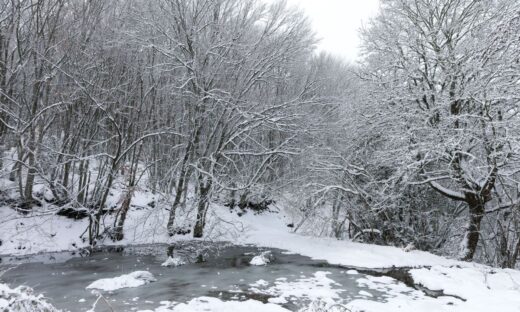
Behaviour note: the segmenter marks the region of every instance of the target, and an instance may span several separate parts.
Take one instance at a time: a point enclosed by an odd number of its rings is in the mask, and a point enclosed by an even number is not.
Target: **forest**
[[[506,269],[519,268],[520,251],[520,0],[381,0],[379,13],[359,31],[363,55],[354,63],[317,49],[319,39],[304,11],[283,1],[229,0],[0,0],[0,178],[1,228],[8,229],[0,237],[0,254],[14,254],[21,242],[10,240],[12,224],[51,217],[78,224],[77,244],[88,249],[132,240],[126,229],[134,211],[144,215],[161,214],[142,231],[158,230],[168,243],[180,238],[202,240],[218,227],[219,211],[260,215],[281,209],[290,216],[285,223],[285,231],[335,241],[390,246]],[[141,204],[144,194],[154,199]]]

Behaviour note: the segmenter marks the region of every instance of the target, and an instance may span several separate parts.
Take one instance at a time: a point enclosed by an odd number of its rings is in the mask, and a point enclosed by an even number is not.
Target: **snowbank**
[[[362,299],[356,299],[345,306],[353,312],[362,311],[369,312],[420,311],[443,312],[486,312],[490,311],[513,312],[520,312],[520,271],[496,269],[485,266],[448,259],[424,252],[414,250],[407,252],[399,248],[363,244],[326,238],[306,237],[288,232],[284,222],[279,216],[271,215],[244,215],[241,220],[247,229],[246,234],[239,239],[240,242],[265,247],[283,249],[319,260],[324,260],[331,264],[370,269],[401,267],[417,268],[410,271],[415,283],[436,292],[439,298],[428,296],[423,292],[413,289],[394,279],[385,277],[357,280],[361,285],[386,294],[386,302],[377,302],[367,295]]]
[[[237,243],[252,244],[263,247],[282,249],[318,260],[323,260],[336,265],[342,265],[350,267],[369,268],[416,267],[439,265],[457,265],[458,261],[448,259],[425,252],[415,250],[407,252],[399,248],[364,244],[327,238],[316,238],[290,233],[283,220],[277,214],[269,214],[257,215],[247,214],[240,218],[233,221],[234,216],[220,216],[228,222],[241,222],[246,229],[245,234],[237,238]]]
[[[96,280],[86,287],[88,289],[95,289],[107,291],[112,291],[124,288],[133,288],[137,287],[156,281],[155,277],[151,273],[147,271],[136,271],[131,273],[112,278],[107,278]]]

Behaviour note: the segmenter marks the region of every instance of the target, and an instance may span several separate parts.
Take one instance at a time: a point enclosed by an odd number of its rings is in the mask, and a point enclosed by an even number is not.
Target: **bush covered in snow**
[[[4,284],[0,284],[0,311],[5,312],[56,312],[60,311],[46,301],[42,295],[35,295],[31,288],[24,286],[20,286],[14,289]]]

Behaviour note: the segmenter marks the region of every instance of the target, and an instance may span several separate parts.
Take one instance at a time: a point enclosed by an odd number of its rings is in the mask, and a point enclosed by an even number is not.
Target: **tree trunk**
[[[332,205],[332,217],[331,224],[332,236],[336,238],[336,239],[340,239],[341,237],[341,233],[342,225],[341,225],[339,220],[340,208],[340,203],[341,199],[339,194],[336,194],[336,197]]]
[[[484,214],[484,200],[477,195],[469,196],[469,197],[467,202],[469,206],[469,221],[468,226],[466,230],[463,246],[461,258],[462,261],[472,261],[479,242],[481,221],[482,221]]]
[[[188,181],[190,174],[189,170],[188,165],[191,155],[193,148],[194,142],[197,142],[197,138],[199,133],[200,128],[198,128],[195,134],[195,140],[188,143],[185,152],[182,162],[181,167],[181,171],[179,175],[179,180],[177,184],[176,193],[175,197],[174,202],[170,211],[167,227],[168,235],[171,236],[175,235],[175,223],[176,211],[182,200],[183,193],[187,188]]]
[[[129,187],[129,188],[122,203],[120,208],[120,212],[118,220],[116,220],[117,224],[114,228],[113,236],[113,240],[116,241],[121,241],[124,237],[123,229],[127,214],[128,210],[129,210],[131,201],[133,194],[133,187]]]
[[[34,156],[30,155],[29,158],[29,167],[27,175],[25,187],[24,196],[26,202],[32,205],[33,199],[32,192],[33,194],[34,178],[35,180],[36,171],[34,168]]]
[[[211,187],[211,178],[205,184],[201,182],[199,188],[200,195],[198,203],[197,212],[197,216],[196,223],[194,229],[194,238],[202,238],[206,220],[206,215],[209,203],[209,195]]]
[[[176,211],[182,201],[182,197],[185,190],[185,187],[187,176],[186,170],[187,172],[186,164],[188,159],[186,157],[181,170],[179,180],[177,185],[175,198],[171,208],[167,225],[168,236],[175,236],[175,221]]]

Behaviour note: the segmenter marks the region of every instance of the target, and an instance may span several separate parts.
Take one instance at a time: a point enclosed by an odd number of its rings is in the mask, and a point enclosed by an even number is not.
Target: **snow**
[[[359,286],[364,286],[379,292],[384,293],[385,301],[381,302],[375,301],[369,298],[357,299],[350,302],[345,306],[352,312],[378,312],[382,311],[389,312],[411,312],[420,311],[422,312],[463,311],[467,310],[459,310],[458,304],[463,303],[459,300],[451,297],[443,297],[435,298],[426,296],[423,292],[409,288],[404,284],[389,277],[377,277],[368,276],[357,280]]]
[[[96,280],[86,287],[88,289],[95,289],[107,291],[112,291],[124,288],[133,288],[137,287],[156,281],[155,277],[151,273],[147,271],[136,271],[131,273],[112,278],[107,278]]]
[[[243,311],[252,312],[286,312],[290,311],[278,305],[269,303],[265,304],[255,300],[249,300],[240,302],[236,301],[229,301],[225,302],[216,298],[208,297],[200,297],[192,300],[187,303],[182,303],[178,304],[174,303],[166,303],[153,311],[149,310],[142,310],[139,312],[209,312],[207,311],[216,312],[245,312]]]
[[[5,284],[0,283],[0,310],[3,312],[43,312],[41,311],[50,312],[60,312],[46,301],[43,295],[34,295],[33,291],[30,287],[21,286],[14,289],[11,288]]]
[[[333,264],[347,267],[345,274],[354,275],[359,274],[355,269],[377,269],[399,267],[408,267],[415,282],[431,290],[440,291],[445,295],[434,299],[389,277],[369,278],[359,276],[358,283],[367,289],[354,300],[345,304],[352,312],[361,311],[372,312],[387,311],[428,311],[473,312],[495,310],[503,312],[520,311],[520,272],[515,270],[494,269],[484,266],[448,259],[421,251],[384,246],[378,246],[326,238],[319,238],[292,233],[286,224],[293,222],[282,210],[277,214],[257,214],[247,213],[241,217],[222,206],[213,203],[208,215],[206,239],[283,250],[287,253],[298,254]],[[87,245],[78,237],[85,231],[87,219],[76,221],[53,215],[30,215],[20,218],[11,208],[0,209],[0,217],[3,221],[0,231],[2,246],[0,253],[19,255],[50,251],[73,250]],[[338,287],[332,280],[328,281],[326,274],[308,277],[292,282],[280,280],[270,285],[259,281],[250,287],[274,297],[268,305],[253,301],[245,303],[223,302],[217,299],[198,299],[168,307],[161,306],[158,311],[203,311],[209,307],[226,311],[284,311],[277,303],[287,302],[303,296],[310,300],[324,301],[327,308],[338,298]],[[136,244],[170,243],[174,241],[166,234],[167,211],[163,209],[139,209],[132,207],[128,215],[124,230],[125,239],[117,244],[129,245]],[[97,280],[86,288],[111,291],[126,287],[138,287],[156,279],[136,275],[136,272],[113,278]],[[150,193],[137,191],[135,195],[139,206],[158,200]],[[251,265],[266,265],[270,259],[267,252],[253,257]],[[164,265],[175,266],[182,263],[182,259],[173,257],[164,261]],[[374,301],[378,292],[384,293],[384,302]],[[193,239],[188,236],[175,236],[174,240]],[[119,193],[115,191],[111,200],[116,201]],[[0,303],[5,305],[5,298],[1,298]],[[107,239],[106,244],[115,244]],[[188,216],[178,218],[188,220]]]
[[[293,300],[301,300],[301,298],[312,301],[326,301],[333,303],[340,299],[340,293],[345,291],[339,287],[343,286],[328,277],[329,272],[321,271],[317,271],[314,276],[308,278],[304,277],[292,282],[288,282],[282,279],[275,281],[275,285],[265,289],[260,289],[258,288],[267,286],[263,280],[260,280],[250,285],[253,287],[249,290],[256,293],[266,294],[272,296],[268,302],[282,304],[287,303]]]
[[[440,192],[445,194],[449,197],[460,200],[465,200],[465,198],[464,194],[460,193],[461,192],[454,191],[445,187],[438,183],[433,181],[431,181],[430,184]]]
[[[168,259],[164,262],[161,265],[161,266],[166,267],[176,267],[184,265],[186,263],[182,258],[178,257],[168,257]]]
[[[411,289],[402,283],[388,277],[367,277],[356,280],[359,284],[383,293],[386,298],[386,302],[377,302],[365,299],[355,300],[346,305],[354,312],[359,311],[373,312],[382,311],[429,311],[433,312],[440,311],[459,312],[520,311],[520,272],[515,270],[499,270],[475,264],[468,264],[464,267],[459,266],[451,267],[435,266],[431,268],[412,269],[410,272],[415,282],[431,290],[442,291],[444,295],[437,298],[428,297],[421,291]]]
[[[516,312],[520,311],[520,271],[512,270],[495,269],[485,266],[448,259],[424,252],[415,250],[406,251],[400,248],[370,245],[327,238],[308,237],[288,232],[284,222],[279,215],[271,214],[254,216],[246,214],[240,219],[246,229],[246,235],[239,237],[238,242],[252,244],[263,247],[276,248],[310,257],[316,260],[324,260],[331,264],[340,265],[352,268],[368,268],[375,269],[382,268],[405,267],[415,268],[410,271],[414,280],[429,289],[442,291],[445,295],[435,298],[427,296],[424,292],[413,289],[398,281],[389,277],[380,277],[362,278],[358,280],[359,284],[373,290],[385,293],[385,302],[374,301],[371,297],[353,300],[345,306],[353,312],[363,311],[368,312],[392,311],[470,312],[487,311]],[[322,295],[331,298],[336,298],[332,293]],[[348,270],[346,274],[356,274],[355,270]]]
[[[267,265],[271,260],[271,252],[267,251],[261,254],[254,257],[252,259],[250,262],[250,264],[256,266],[260,266]]]
[[[415,250],[407,252],[399,248],[371,245],[327,238],[318,238],[291,233],[287,227],[283,214],[264,214],[256,215],[248,213],[239,218],[236,213],[230,213],[229,208],[213,204],[208,215],[206,239],[217,241],[226,241],[238,244],[250,244],[262,247],[281,249],[291,253],[304,255],[314,259],[327,261],[332,264],[363,268],[387,268],[396,266],[415,267],[438,265],[456,265],[457,261],[451,260],[428,253]],[[86,247],[88,242],[81,240],[80,235],[86,231],[88,219],[76,221],[53,215],[42,216],[30,215],[21,219],[11,208],[0,209],[0,219],[5,220],[0,228],[0,238],[3,242],[0,254],[20,255],[69,250]],[[171,243],[172,239],[166,233],[167,211],[163,209],[148,210],[131,208],[125,224],[123,241],[115,243],[110,240],[105,241],[105,244],[132,245],[162,243]],[[151,193],[136,192],[135,196],[139,203],[151,202],[156,199]],[[191,236],[174,236],[174,240],[183,240],[192,239]],[[113,197],[118,198],[115,190]]]
[[[244,235],[237,238],[236,242],[244,244],[251,244],[263,247],[275,248],[310,257],[315,260],[324,260],[331,264],[362,268],[419,267],[437,265],[457,265],[457,261],[444,258],[425,252],[414,250],[407,252],[399,248],[384,246],[371,245],[328,238],[317,238],[290,233],[282,220],[275,214],[255,215],[247,214],[234,222],[242,222],[247,230]],[[227,222],[232,222],[228,217]]]
[[[259,256],[255,256],[250,262],[250,264],[256,266],[260,266],[267,265],[269,262],[269,260],[260,255]]]
[[[366,291],[359,291],[359,295],[367,297],[372,297],[374,296],[370,293]]]
[[[256,288],[261,287],[265,287],[269,285],[269,282],[266,281],[262,279],[259,280],[254,283],[253,283],[249,285]]]
[[[431,268],[415,269],[410,271],[414,281],[432,290],[437,290],[442,291],[446,295],[456,296],[462,298],[467,301],[460,304],[464,311],[489,311],[490,306],[497,311],[520,311],[520,272],[516,270],[504,269],[494,269],[484,266],[476,264],[467,264],[467,267],[449,267],[435,266]]]

